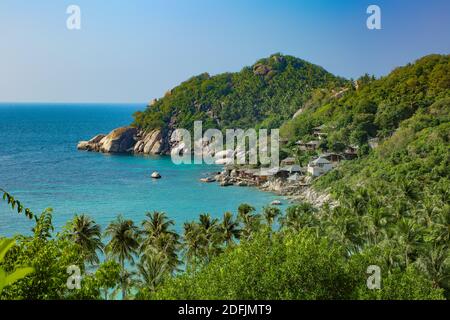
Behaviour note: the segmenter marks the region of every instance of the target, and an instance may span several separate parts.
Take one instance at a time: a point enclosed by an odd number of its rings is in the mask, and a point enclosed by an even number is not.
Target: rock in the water
[[[99,134],[97,135],[88,141],[80,141],[77,146],[77,149],[81,150],[94,151],[99,151],[100,147],[101,147],[100,142],[105,136],[104,134]]]
[[[247,187],[248,185],[249,184],[244,181],[240,181],[235,185],[242,187]]]
[[[77,146],[77,149],[82,150],[88,150],[90,143],[89,145],[89,141],[80,141]]]
[[[280,200],[275,200],[271,202],[271,205],[277,205],[278,206],[282,204]]]
[[[98,143],[106,136],[103,134],[99,134],[97,135],[90,140],[89,139],[89,143]]]
[[[170,152],[170,147],[161,130],[157,129],[146,132],[141,131],[133,127],[122,127],[114,130],[106,136],[101,134],[94,137],[88,141],[80,141],[76,147],[81,150],[93,151],[107,153],[133,153],[156,154],[160,154]]]
[[[161,174],[160,176],[159,172],[156,171],[152,173],[151,176],[153,179],[159,179],[161,178]]]

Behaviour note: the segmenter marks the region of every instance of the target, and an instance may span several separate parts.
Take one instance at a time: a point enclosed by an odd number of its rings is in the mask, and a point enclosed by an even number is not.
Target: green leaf
[[[0,240],[0,262],[3,261],[4,257],[9,249],[13,246],[14,246],[15,242],[14,240],[10,239],[2,239],[4,240]]]
[[[9,285],[21,279],[34,272],[34,268],[28,267],[24,267],[26,268],[21,268],[16,270],[12,273],[6,276],[5,281],[5,286]]]

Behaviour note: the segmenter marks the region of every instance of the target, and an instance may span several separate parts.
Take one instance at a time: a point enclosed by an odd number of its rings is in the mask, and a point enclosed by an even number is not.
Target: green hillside
[[[398,127],[402,121],[411,117],[418,111],[424,110],[440,99],[450,96],[450,55],[430,55],[424,57],[412,64],[395,69],[389,75],[376,80],[366,75],[357,80],[357,84],[344,93],[342,98],[334,98],[321,90],[317,90],[304,109],[304,112],[294,119],[285,123],[282,128],[282,135],[291,140],[311,138],[311,129],[316,126],[326,125],[327,138],[325,143],[331,150],[335,149],[339,150],[340,144],[352,144],[364,147],[370,137],[378,137],[382,139],[390,136]]]
[[[192,128],[194,120],[202,120],[205,128],[247,128],[259,125],[269,128],[277,128],[286,120],[290,118],[311,96],[312,91],[316,88],[335,88],[343,85],[345,80],[334,76],[320,67],[294,57],[275,54],[268,58],[260,60],[252,66],[243,68],[239,73],[227,73],[211,76],[206,73],[193,77],[167,92],[165,96],[148,106],[144,112],[137,112],[134,116],[135,120],[134,124],[142,128],[150,129],[164,127],[172,123],[179,128]]]
[[[378,80],[366,76],[358,80],[357,88],[350,88],[340,98],[325,90],[316,90],[300,115],[284,124],[282,134],[291,141],[292,153],[295,148],[293,142],[299,139],[312,139],[312,127],[325,125],[328,135],[322,142],[322,148],[338,150],[349,143],[359,146],[359,159],[346,162],[315,181],[313,187],[321,191],[329,192],[339,203],[337,207],[331,208],[327,206],[317,209],[305,204],[293,206],[280,218],[281,230],[268,235],[265,231],[221,255],[199,271],[176,277],[164,285],[153,297],[158,299],[177,298],[186,299],[233,298],[258,299],[431,299],[450,296],[450,56],[430,55],[397,70]],[[370,290],[365,286],[366,268],[370,265],[379,265],[382,276],[382,290]],[[369,137],[379,137],[380,145],[373,150],[367,145]]]
[[[326,204],[319,208],[307,203],[295,203],[283,212],[277,207],[269,206],[258,212],[249,204],[240,204],[236,215],[225,211],[220,219],[203,212],[197,220],[185,222],[180,232],[175,231],[174,222],[163,212],[148,212],[140,224],[119,215],[102,234],[99,225],[86,215],[77,215],[59,232],[54,232],[51,209],[35,215],[7,192],[0,189],[3,198],[11,208],[36,220],[31,236],[18,235],[12,248],[5,241],[0,254],[0,270],[9,276],[24,267],[33,267],[35,272],[0,287],[0,299],[108,299],[121,290],[123,298],[157,299],[450,299],[450,55],[430,55],[378,79],[364,75],[354,83],[334,77],[320,68],[293,57],[275,55],[237,73],[210,77],[206,75],[195,77],[177,87],[143,112],[135,114],[136,124],[144,129],[173,125],[190,128],[193,120],[203,119],[211,126],[260,126],[275,127],[282,124],[282,135],[289,140],[282,151],[305,161],[324,150],[340,152],[352,143],[358,150],[357,159],[341,161],[337,167],[313,181],[312,188],[332,196],[337,205]],[[82,278],[82,290],[68,290],[67,285],[67,265],[76,265],[91,272]],[[316,126],[324,128],[319,150],[304,153],[296,144],[298,140],[319,139],[312,134]],[[380,270],[380,286],[368,288],[367,283],[373,265]],[[94,266],[104,252],[108,260]],[[378,146],[369,147],[372,138],[378,138]],[[136,261],[136,268],[128,267]]]

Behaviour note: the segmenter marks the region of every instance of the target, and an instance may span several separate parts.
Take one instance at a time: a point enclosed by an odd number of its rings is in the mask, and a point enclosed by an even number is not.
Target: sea
[[[282,200],[284,207],[287,201],[276,195],[260,191],[256,188],[231,186],[222,188],[216,183],[202,183],[199,179],[220,170],[220,166],[203,164],[179,165],[172,163],[170,156],[118,155],[86,152],[77,150],[77,141],[88,140],[98,133],[109,133],[112,129],[131,124],[133,112],[145,109],[145,104],[118,104],[0,103],[0,187],[11,194],[34,213],[39,214],[47,208],[52,208],[55,232],[61,231],[63,227],[76,214],[87,214],[104,229],[113,220],[120,214],[140,225],[144,219],[146,212],[159,211],[165,212],[175,223],[175,230],[181,231],[184,222],[196,220],[201,213],[208,213],[219,219],[227,210],[235,214],[240,203],[252,204],[258,211],[275,200]],[[0,201],[0,237],[8,237],[18,234],[30,234],[34,222],[12,210],[5,201]],[[155,181],[150,176],[153,171],[158,171],[163,178]]]

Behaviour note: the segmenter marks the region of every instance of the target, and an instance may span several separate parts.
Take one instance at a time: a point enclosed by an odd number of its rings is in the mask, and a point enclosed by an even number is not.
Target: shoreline
[[[319,208],[327,204],[332,208],[338,205],[337,201],[332,199],[330,194],[325,192],[320,192],[314,189],[310,180],[306,183],[299,182],[291,183],[286,179],[280,178],[271,179],[262,184],[258,184],[248,179],[240,178],[236,176],[232,177],[227,174],[227,170],[225,169],[221,172],[214,175],[213,180],[203,182],[209,183],[212,182],[220,184],[223,187],[231,186],[248,187],[255,188],[262,192],[268,192],[276,194],[277,196],[284,197],[290,204],[297,204],[303,202],[307,202],[311,204],[315,207]],[[311,177],[303,176],[306,179]]]

